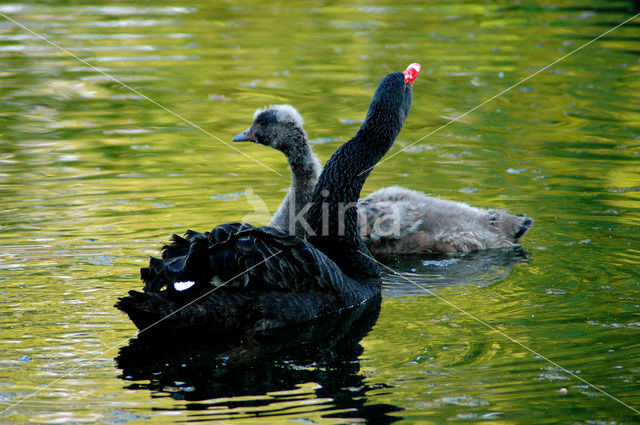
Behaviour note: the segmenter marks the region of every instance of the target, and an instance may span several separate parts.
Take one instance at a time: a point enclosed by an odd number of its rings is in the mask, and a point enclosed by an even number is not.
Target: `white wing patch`
[[[179,291],[183,291],[191,287],[196,283],[193,281],[178,281],[180,282],[175,282],[174,285],[175,290]]]

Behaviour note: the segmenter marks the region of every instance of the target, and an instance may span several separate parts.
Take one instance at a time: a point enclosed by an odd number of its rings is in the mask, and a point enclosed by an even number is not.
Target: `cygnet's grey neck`
[[[305,236],[305,230],[302,224],[303,220],[296,219],[300,212],[307,209],[312,197],[314,188],[322,169],[320,162],[310,147],[305,131],[296,126],[284,136],[278,147],[287,157],[291,171],[291,185],[285,198],[273,217],[270,226],[278,228],[288,233],[303,237]],[[295,228],[289,224],[295,224]]]

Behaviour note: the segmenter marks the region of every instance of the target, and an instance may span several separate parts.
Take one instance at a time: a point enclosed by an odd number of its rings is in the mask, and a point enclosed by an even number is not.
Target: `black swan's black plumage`
[[[184,332],[203,328],[212,333],[245,334],[301,322],[365,303],[380,293],[380,272],[375,262],[371,260],[357,230],[355,207],[347,210],[342,221],[338,218],[341,208],[357,202],[362,187],[371,169],[389,149],[402,127],[411,105],[413,90],[400,71],[383,77],[372,99],[366,119],[359,131],[351,140],[340,147],[327,163],[314,192],[313,204],[308,214],[308,221],[314,234],[306,241],[269,227],[254,227],[245,223],[224,224],[207,233],[187,232],[184,238],[174,235],[170,244],[164,247],[162,259],[151,259],[149,267],[141,270],[141,277],[145,283],[144,292],[130,291],[128,296],[120,298],[115,306],[126,313],[139,329],[146,330]],[[189,289],[177,291],[173,284],[185,281],[195,282]]]

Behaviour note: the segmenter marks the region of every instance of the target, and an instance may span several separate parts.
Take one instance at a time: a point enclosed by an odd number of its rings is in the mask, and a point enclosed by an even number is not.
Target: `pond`
[[[633,16],[632,1],[545,1],[270,2],[132,1],[106,5],[69,1],[3,3],[0,8],[0,403],[3,423],[176,423],[220,420],[226,423],[499,423],[618,424],[639,422],[640,398],[640,20],[634,19],[591,44],[592,40]],[[208,344],[149,346],[135,339],[136,327],[112,305],[130,289],[140,289],[139,270],[171,235],[249,217],[255,225],[268,223],[268,216],[255,214],[251,202],[257,195],[273,213],[289,185],[289,171],[282,153],[253,144],[230,145],[231,137],[248,127],[257,107],[289,102],[300,110],[317,155],[324,161],[357,131],[379,79],[388,72],[404,70],[411,62],[420,62],[424,70],[415,83],[412,110],[392,150],[368,179],[362,195],[394,183],[443,198],[525,214],[536,220],[519,249],[495,250],[448,258],[412,257],[389,262],[380,307],[362,313],[347,332],[328,335],[326,350],[279,353],[250,348],[216,362]]]

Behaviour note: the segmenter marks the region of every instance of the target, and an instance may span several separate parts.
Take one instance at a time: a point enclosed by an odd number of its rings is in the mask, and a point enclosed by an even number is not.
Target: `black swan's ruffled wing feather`
[[[204,331],[210,333],[241,334],[275,328],[312,319],[355,305],[371,296],[374,291],[373,287],[353,285],[331,260],[307,242],[269,227],[255,228],[247,224],[233,223],[220,226],[207,233],[187,232],[184,237],[174,235],[168,245],[164,247],[161,259],[152,258],[148,267],[140,270],[145,284],[144,292],[133,291],[118,300],[115,306],[126,313],[139,329],[162,333],[167,332],[186,333]],[[183,291],[176,291],[174,282],[192,280],[195,285]]]
[[[151,258],[149,267],[141,269],[141,277],[145,283],[144,292],[157,292],[166,287],[170,291],[175,291],[173,283],[183,281],[191,281],[195,284],[187,290],[189,294],[206,292],[220,285],[238,286],[253,290],[294,292],[301,293],[311,290],[330,291],[343,291],[346,286],[345,277],[333,261],[306,241],[269,227],[254,227],[245,223],[230,223],[219,226],[207,233],[187,232],[184,237],[173,235],[169,244],[164,246],[161,259]]]
[[[115,306],[126,313],[139,329],[162,335],[166,333],[195,333],[241,335],[281,327],[314,319],[360,305],[380,292],[379,279],[355,281],[343,274],[336,264],[320,251],[304,240],[269,227],[254,227],[240,223],[219,226],[208,233],[189,232],[183,237],[173,236],[171,243],[164,248],[161,260],[152,258],[148,267],[140,270],[146,285],[144,292],[133,291],[118,300]],[[173,283],[192,280],[193,286],[179,292]]]

